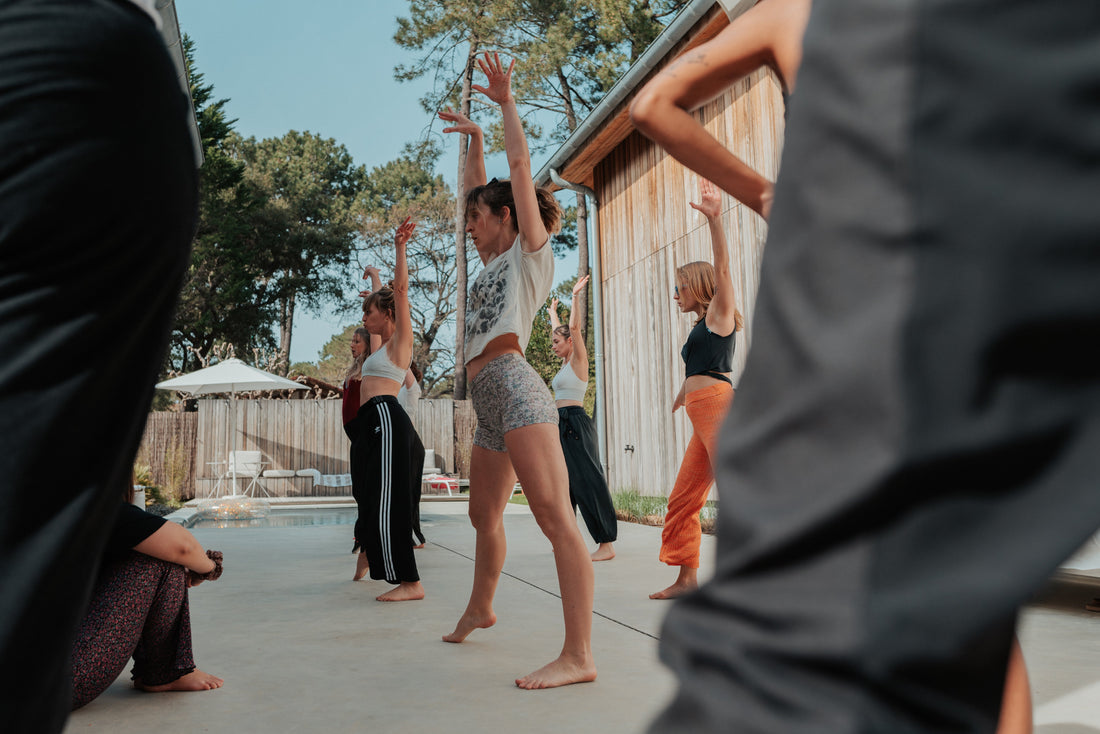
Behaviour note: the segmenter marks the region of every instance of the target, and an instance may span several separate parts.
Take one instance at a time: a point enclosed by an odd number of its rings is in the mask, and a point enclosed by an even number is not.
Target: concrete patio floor
[[[463,502],[424,502],[421,519],[430,544],[416,555],[427,595],[423,601],[393,604],[376,603],[373,597],[391,587],[383,582],[352,582],[351,527],[346,524],[287,528],[195,529],[202,544],[225,552],[226,570],[221,580],[196,588],[190,596],[196,664],[226,680],[225,688],[204,693],[151,695],[132,690],[127,671],[100,698],[72,715],[65,734],[88,731],[118,734],[161,732],[527,732],[641,732],[674,691],[674,679],[657,660],[657,636],[669,603],[647,600],[647,594],[672,582],[675,573],[656,560],[661,529],[620,522],[615,560],[595,564],[596,587],[593,644],[599,671],[597,682],[545,691],[522,691],[512,681],[557,656],[564,632],[551,549],[525,506],[510,504],[505,522],[509,541],[508,558],[495,603],[499,623],[492,629],[475,631],[461,646],[441,642],[440,635],[451,631],[466,602],[473,573],[474,537]],[[1023,614],[1020,635],[1031,676],[1038,734],[1100,734],[1100,616],[1082,610],[1083,603],[1100,592],[1096,579],[1056,579]],[[704,536],[702,578],[712,573],[713,537]]]

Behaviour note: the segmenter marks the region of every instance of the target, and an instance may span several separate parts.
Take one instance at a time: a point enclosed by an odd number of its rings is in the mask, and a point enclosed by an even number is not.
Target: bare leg
[[[610,560],[615,557],[615,553],[612,542],[600,543],[598,547],[591,555],[591,560],[594,562]]]
[[[1018,639],[1014,639],[1007,668],[1005,686],[997,734],[1030,734],[1033,730],[1033,717],[1030,687],[1025,662],[1019,644]]]
[[[390,591],[376,597],[377,601],[390,602],[414,600],[419,600],[424,598],[425,594],[422,584],[418,581],[414,582],[403,582]]]
[[[594,578],[591,561],[569,500],[567,471],[560,445],[557,427],[552,424],[535,424],[511,431],[505,435],[505,441],[531,510],[542,531],[552,544],[560,589],[565,623],[565,639],[561,653],[555,660],[516,681],[517,686],[527,689],[542,689],[595,680],[597,673],[591,649],[591,635]]]
[[[491,627],[496,621],[492,603],[503,566],[506,552],[506,540],[503,523],[503,513],[515,483],[515,474],[508,454],[489,450],[475,445],[472,449],[469,510],[470,519],[476,531],[474,581],[468,605],[452,633],[443,636],[444,642],[461,643],[474,629]]]
[[[353,579],[354,581],[358,581],[364,578],[369,571],[369,563],[366,553],[361,551],[358,555],[356,569]]]
[[[134,681],[134,687],[149,692],[192,691],[199,691],[216,689],[224,686],[224,680],[200,670],[195,670],[167,684],[152,686],[146,685],[137,680]]]
[[[680,566],[678,576],[675,582],[670,586],[660,591],[650,594],[650,599],[672,599],[691,592],[698,588],[697,573],[697,569],[686,566]]]

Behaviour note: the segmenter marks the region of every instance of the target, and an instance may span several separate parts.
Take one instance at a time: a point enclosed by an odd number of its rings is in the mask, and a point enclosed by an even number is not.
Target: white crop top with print
[[[505,334],[513,333],[517,335],[521,350],[525,350],[530,337],[534,317],[540,305],[547,299],[552,285],[554,268],[552,248],[548,242],[536,252],[524,253],[518,235],[510,249],[489,262],[479,274],[469,292],[465,322],[465,360],[467,364],[480,355],[492,339]]]
[[[361,372],[362,377],[379,377],[392,380],[400,384],[404,381],[408,366],[400,367],[394,364],[389,357],[387,344],[364,359]]]

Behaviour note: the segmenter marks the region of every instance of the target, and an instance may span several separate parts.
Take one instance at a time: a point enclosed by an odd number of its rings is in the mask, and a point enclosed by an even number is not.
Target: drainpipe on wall
[[[594,353],[596,389],[596,428],[600,461],[605,477],[608,472],[604,379],[601,258],[599,220],[599,202],[594,191],[587,186],[569,182],[561,178],[556,169],[551,168],[548,172],[553,183],[560,187],[586,196],[592,205],[593,234],[590,249],[590,267],[591,275],[590,284],[593,294]]]

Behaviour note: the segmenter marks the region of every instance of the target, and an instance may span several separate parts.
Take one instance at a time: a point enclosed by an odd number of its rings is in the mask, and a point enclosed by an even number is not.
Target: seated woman
[[[192,656],[188,588],[219,577],[222,570],[221,552],[204,550],[191,533],[179,525],[146,512],[132,505],[132,485],[120,505],[104,552],[99,573],[88,608],[81,623],[72,654],[74,710],[88,704],[109,687],[124,670],[131,656],[134,660],[133,677],[134,687],[151,692],[208,690],[222,687],[224,680],[196,668]]]

